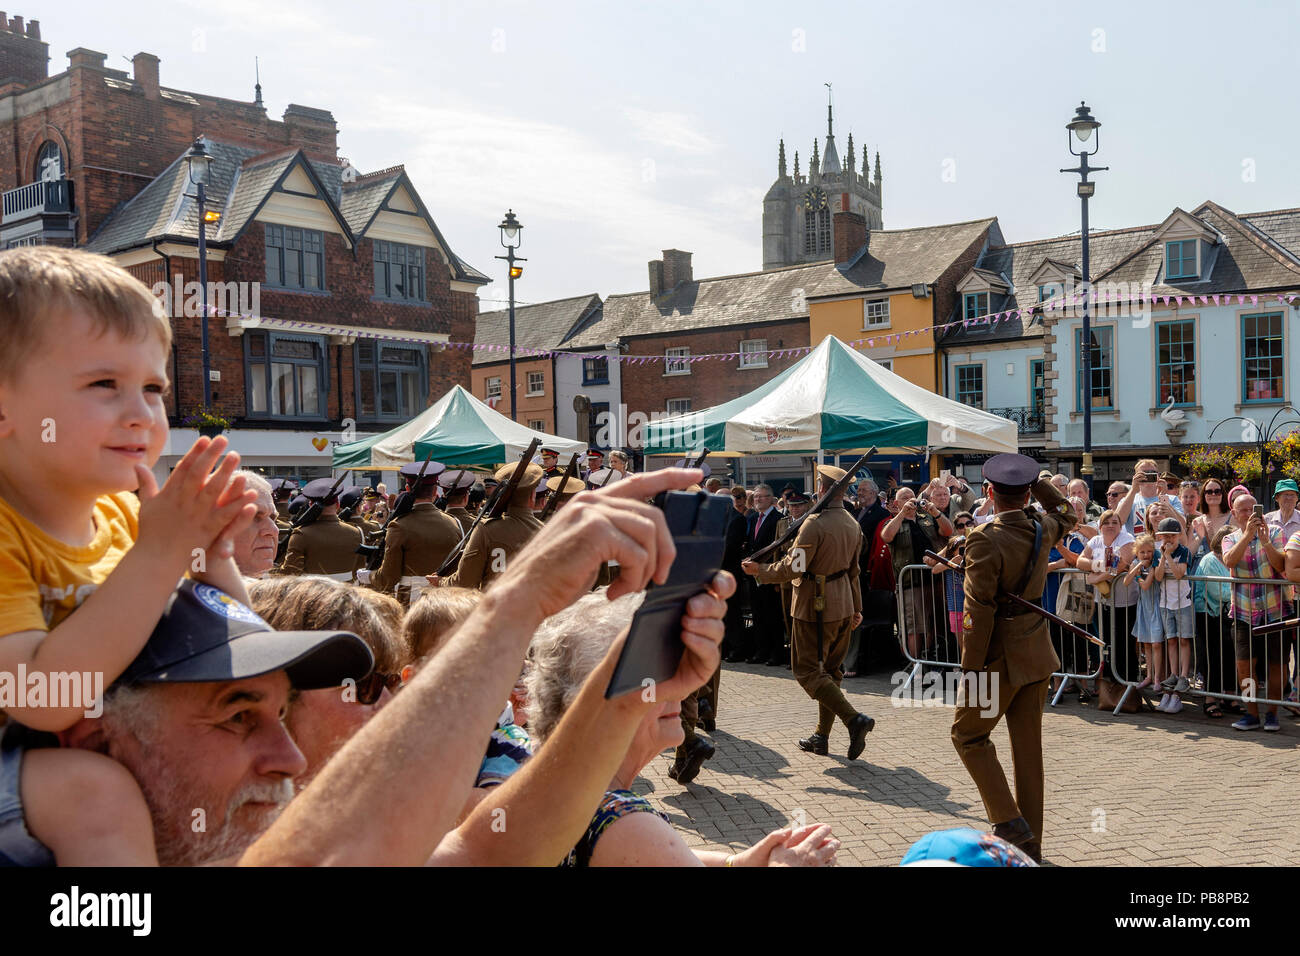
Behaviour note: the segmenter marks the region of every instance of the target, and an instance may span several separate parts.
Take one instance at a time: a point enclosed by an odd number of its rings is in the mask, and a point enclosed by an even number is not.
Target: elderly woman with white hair
[[[679,701],[666,701],[646,714],[585,835],[561,865],[568,866],[823,866],[832,863],[840,845],[827,826],[814,824],[774,831],[754,846],[733,854],[689,849],[661,812],[631,790],[632,783],[656,755],[683,742]],[[610,602],[597,591],[543,622],[533,639],[530,651],[532,666],[526,680],[530,732],[545,754],[545,742],[576,697],[585,679],[596,669],[630,621],[644,594],[628,595]]]

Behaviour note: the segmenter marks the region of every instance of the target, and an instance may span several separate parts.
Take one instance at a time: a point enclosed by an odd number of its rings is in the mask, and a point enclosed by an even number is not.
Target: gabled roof
[[[601,327],[601,300],[598,294],[592,293],[565,299],[516,307],[516,350],[557,350],[567,346],[565,342],[582,329],[599,331]],[[475,345],[509,346],[509,314],[507,309],[480,313],[476,318]],[[480,349],[475,349],[472,365],[485,365],[508,360],[508,352]]]
[[[648,291],[610,296],[604,300],[603,318],[599,325],[579,333],[565,345],[570,348],[597,347],[621,337],[662,335],[809,317],[804,292],[825,276],[833,267],[833,263],[821,262],[736,275],[686,281],[654,299]],[[802,299],[803,309],[795,309]]]
[[[364,233],[396,188],[405,187],[448,258],[452,279],[482,285],[492,280],[462,260],[449,247],[401,166],[359,178],[354,182],[344,182],[343,168],[336,163],[309,160],[301,149],[292,148],[268,153],[244,146],[207,140],[206,145],[213,159],[207,189],[207,208],[222,211],[221,224],[209,230],[208,240],[215,248],[228,247],[245,231],[272,194],[297,168],[307,177],[336,221],[348,246]],[[87,244],[88,251],[112,254],[167,239],[190,243],[198,241],[198,212],[189,178],[184,153],[138,193],[110,215]]]
[[[852,261],[831,267],[822,280],[807,293],[809,298],[906,288],[914,284],[935,282],[967,249],[997,223],[996,217],[966,222],[898,230],[872,230],[868,232],[866,248]]]

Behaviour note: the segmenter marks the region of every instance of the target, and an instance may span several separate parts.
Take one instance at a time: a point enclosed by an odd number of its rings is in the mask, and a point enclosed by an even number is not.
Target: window
[[[752,340],[742,340],[740,344],[740,353],[739,368],[764,368],[768,367],[767,354],[767,339],[754,339]]]
[[[267,225],[265,230],[266,262],[266,281],[269,286],[289,289],[324,290],[323,232],[287,226]]]
[[[490,377],[485,380],[485,397],[489,402],[501,399],[502,389],[502,379],[499,377]]]
[[[1032,359],[1030,365],[1031,414],[1040,421],[1045,411],[1045,359]]]
[[[1090,353],[1091,373],[1091,383],[1089,391],[1091,406],[1094,410],[1110,410],[1114,409],[1113,352],[1113,327],[1093,327],[1091,331]],[[1084,407],[1085,384],[1083,380],[1083,360],[1082,331],[1076,328],[1074,336],[1076,369],[1076,410],[1081,411]]]
[[[545,394],[545,377],[543,372],[539,371],[529,371],[527,374],[527,396],[540,396]]]
[[[1176,405],[1194,405],[1196,401],[1194,323],[1189,320],[1156,323],[1156,375],[1158,404],[1162,407],[1168,406],[1171,401]]]
[[[7,243],[6,248],[16,248],[26,246],[36,246],[44,244],[41,234],[12,240]]]
[[[818,252],[828,252],[831,248],[831,215],[829,209],[823,208],[818,213]]]
[[[814,210],[810,208],[805,208],[804,229],[804,254],[812,254],[831,251],[831,215],[829,209]]]
[[[972,319],[981,317],[989,313],[989,292],[983,292],[979,293],[968,293],[963,295],[963,315],[965,319]]]
[[[1038,286],[1038,301],[1042,302],[1052,298],[1063,295],[1063,284],[1059,282],[1050,282]]]
[[[815,254],[816,250],[816,213],[810,208],[806,208],[804,222],[804,254]]]
[[[1166,279],[1195,279],[1198,275],[1196,261],[1196,239],[1166,242]]]
[[[610,418],[610,402],[591,402],[588,425],[588,444],[606,447],[610,446],[609,438],[614,428],[614,424]]]
[[[864,301],[864,330],[876,328],[889,327],[890,323],[889,299]]]
[[[1284,391],[1283,312],[1246,315],[1242,316],[1243,402],[1283,400]]]
[[[528,427],[535,431],[546,432],[546,422],[543,420],[528,420]]]
[[[248,416],[253,417],[324,418],[324,404],[323,383],[327,381],[324,366],[324,340],[318,337],[285,335],[263,331],[253,331],[245,335]]]
[[[365,419],[404,421],[423,410],[427,393],[425,352],[423,348],[383,343],[372,340],[361,340],[355,344],[355,355],[358,416]]]
[[[955,367],[956,381],[956,397],[959,402],[978,408],[983,408],[983,367],[979,365],[959,365]]]
[[[36,159],[33,174],[33,181],[51,181],[64,178],[64,165],[60,148],[55,142],[46,140],[39,149]]]
[[[689,347],[674,347],[665,349],[664,375],[690,375],[690,368],[689,361],[690,351]]]
[[[609,383],[608,358],[603,356],[589,357],[583,359],[583,385],[604,384]]]
[[[669,415],[679,415],[688,413],[692,411],[692,400],[689,398],[678,398],[667,400],[667,411]]]
[[[874,361],[876,361],[878,365],[887,370],[892,372],[892,359],[879,359]]]
[[[377,240],[374,244],[374,294],[378,297],[391,300],[425,302],[424,275],[424,249],[420,247]]]

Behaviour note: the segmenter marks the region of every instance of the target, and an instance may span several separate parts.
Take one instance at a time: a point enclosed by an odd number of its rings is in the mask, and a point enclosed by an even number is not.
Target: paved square
[[[847,734],[838,722],[831,736],[829,758],[803,753],[795,742],[815,729],[816,708],[784,668],[724,664],[717,731],[710,736],[719,750],[685,789],[667,776],[672,752],[655,759],[635,786],[665,812],[690,846],[738,850],[803,813],[805,820],[830,823],[843,845],[838,857],[840,865],[894,865],[917,838],[931,830],[959,826],[987,827],[982,804],[949,739],[952,706],[892,707],[890,675],[884,673],[843,682],[851,702],[878,721],[860,760],[846,760]],[[1058,708],[1046,707],[1043,737],[1047,777],[1044,855],[1058,865],[1294,865],[1300,858],[1300,830],[1293,806],[1300,781],[1300,721],[1283,710],[1281,733],[1233,732],[1230,717],[1211,721],[1190,705],[1179,715],[1153,713],[1113,716],[1066,694]],[[993,735],[1004,769],[1011,772],[1010,748],[1004,724]]]

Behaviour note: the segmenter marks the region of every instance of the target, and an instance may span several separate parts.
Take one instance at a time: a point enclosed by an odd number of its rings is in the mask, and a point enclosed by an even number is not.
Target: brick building
[[[252,465],[271,473],[307,477],[328,472],[331,441],[384,431],[423,409],[453,384],[469,380],[469,353],[440,343],[471,340],[479,287],[490,280],[456,257],[401,165],[363,176],[338,156],[338,128],[330,111],[292,104],[278,121],[267,116],[259,86],[251,103],[162,87],[157,56],[138,53],[131,73],[105,67],[107,55],[79,47],[69,52],[69,69],[51,78],[38,22],[0,17],[0,186],[4,189],[0,244],[72,243],[110,256],[163,295],[174,323],[173,437],[159,467],[161,475],[190,444],[196,432],[178,426],[184,413],[202,404],[203,386],[197,250],[198,212],[185,155],[200,136],[212,158],[206,209],[220,215],[207,229],[211,316],[207,319],[214,411],[232,422],[231,444]]]

